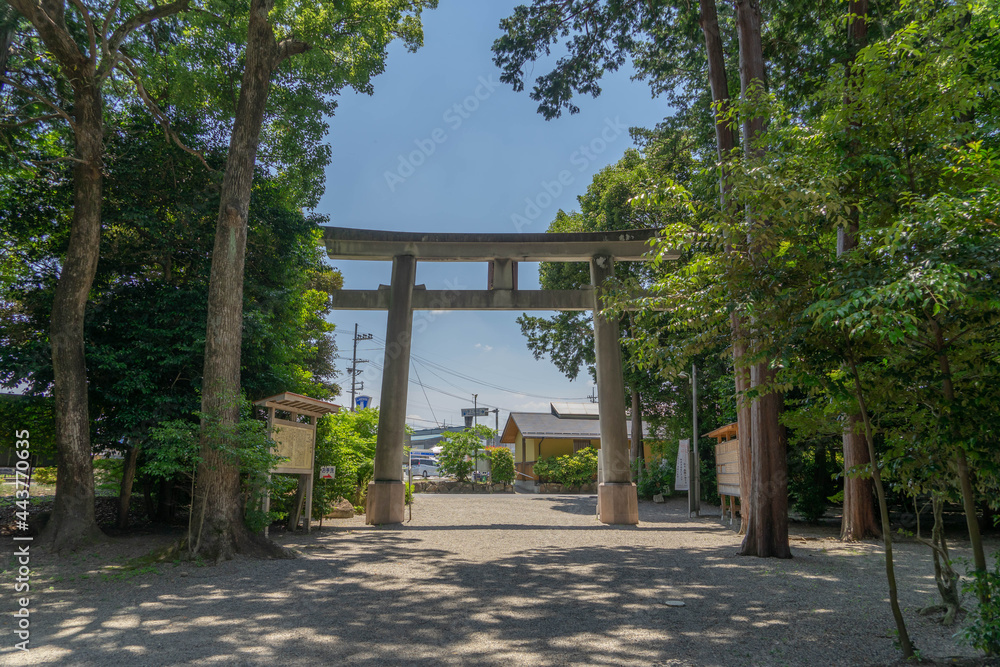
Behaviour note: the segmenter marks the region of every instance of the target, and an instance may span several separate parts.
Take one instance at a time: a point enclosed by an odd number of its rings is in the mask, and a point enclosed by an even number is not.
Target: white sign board
[[[335,475],[336,467],[334,466],[320,466],[320,479],[334,479]]]
[[[684,491],[689,490],[688,460],[689,456],[689,439],[679,440],[679,444],[675,472],[675,482],[674,489],[678,491]]]

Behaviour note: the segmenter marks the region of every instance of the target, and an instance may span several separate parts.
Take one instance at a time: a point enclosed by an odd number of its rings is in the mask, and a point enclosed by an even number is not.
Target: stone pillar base
[[[374,525],[403,523],[405,514],[405,487],[403,481],[374,481],[369,483],[366,504],[366,524]]]
[[[636,484],[630,483],[602,482],[598,488],[598,518],[602,523],[616,525],[638,525],[638,506]]]

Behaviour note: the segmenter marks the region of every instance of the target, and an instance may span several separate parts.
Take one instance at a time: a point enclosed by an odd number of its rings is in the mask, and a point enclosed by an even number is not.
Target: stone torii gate
[[[608,524],[638,524],[637,491],[631,480],[618,321],[600,316],[602,285],[614,273],[614,261],[644,261],[653,230],[576,233],[412,233],[324,227],[324,241],[330,259],[392,261],[392,285],[375,290],[340,290],[333,294],[333,308],[348,310],[388,310],[388,318],[373,482],[369,484],[366,517],[367,524],[401,523],[404,519],[404,488],[402,470],[413,310],[593,310],[601,441],[604,452],[604,479],[598,489],[598,513],[601,521]],[[490,262],[488,290],[431,290],[415,285],[416,261]],[[537,262],[590,262],[591,286],[577,290],[519,290],[517,284],[517,261]]]

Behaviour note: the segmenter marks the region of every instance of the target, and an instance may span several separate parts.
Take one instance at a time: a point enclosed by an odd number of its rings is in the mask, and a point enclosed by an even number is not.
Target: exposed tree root
[[[282,546],[260,535],[254,534],[245,529],[239,529],[230,534],[217,535],[217,540],[202,540],[197,552],[192,553],[186,536],[172,548],[173,557],[183,560],[191,560],[202,559],[216,564],[240,556],[257,559],[293,559],[298,557],[298,552]]]
[[[949,627],[953,624],[958,614],[966,611],[963,607],[950,604],[933,604],[920,609],[918,613],[923,616],[929,616],[934,614],[943,613],[944,615],[940,621],[942,625]]]

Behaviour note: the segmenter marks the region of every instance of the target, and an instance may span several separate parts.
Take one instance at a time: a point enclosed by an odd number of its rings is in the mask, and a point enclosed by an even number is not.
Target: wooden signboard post
[[[326,414],[339,412],[341,406],[289,392],[255,401],[254,405],[266,407],[268,428],[277,444],[277,454],[285,460],[272,469],[271,473],[295,474],[299,479],[294,508],[289,515],[288,527],[291,531],[297,528],[301,518],[303,501],[305,502],[305,528],[308,533],[311,528],[316,429],[318,418]],[[269,511],[270,497],[265,495],[264,511]]]
[[[734,521],[736,510],[736,499],[740,498],[740,467],[738,429],[736,423],[732,423],[710,432],[705,437],[714,437],[718,440],[715,448],[716,458],[717,491],[721,499],[722,509],[722,517],[725,518],[727,498],[729,503],[730,513],[730,524]]]

